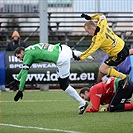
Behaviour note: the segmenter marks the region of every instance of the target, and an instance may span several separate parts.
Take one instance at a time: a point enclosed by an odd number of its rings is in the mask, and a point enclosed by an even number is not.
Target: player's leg
[[[106,75],[109,76],[115,77],[123,79],[126,78],[126,75],[120,72],[119,72],[112,67],[111,67],[108,65],[104,63],[100,66],[99,71],[100,73],[101,71],[101,73]]]
[[[125,79],[126,78],[126,74],[124,74],[118,71],[112,67],[111,66],[108,70],[108,71],[107,75],[110,76],[112,76],[118,78]]]
[[[69,77],[67,77],[63,79],[62,78],[58,78],[59,84],[60,84],[60,88],[63,90],[70,96],[78,102],[80,106],[84,106],[85,105],[85,101],[81,98],[77,92],[69,83]]]
[[[108,109],[108,111],[112,112],[116,111],[120,111],[129,110],[133,109],[133,104],[131,103],[127,103],[126,105],[126,99],[128,99],[131,95],[133,92],[133,85],[127,78],[123,80],[120,80],[119,82],[118,89],[115,95],[112,100],[111,99],[110,105]]]
[[[115,56],[110,57],[106,60],[104,62],[101,66],[100,69],[101,73],[106,74],[109,76],[117,77],[118,78],[125,79],[126,77],[126,75],[122,73],[118,72],[118,71],[111,67],[109,66],[116,66],[120,64],[121,62],[125,60],[128,55],[129,57],[129,50],[126,45],[125,45],[121,51]]]
[[[79,103],[81,109],[81,107],[84,107],[84,110],[79,112],[79,114],[83,114],[88,104],[88,103],[83,100],[79,95],[75,89],[69,84],[70,66],[70,62],[72,57],[72,53],[71,49],[67,46],[66,45],[62,45],[62,50],[59,56],[57,63],[57,71],[58,79],[61,89],[65,91],[67,94],[73,98]]]
[[[98,83],[102,81],[102,78],[106,75],[104,74],[99,70],[98,73],[97,79],[96,83]]]

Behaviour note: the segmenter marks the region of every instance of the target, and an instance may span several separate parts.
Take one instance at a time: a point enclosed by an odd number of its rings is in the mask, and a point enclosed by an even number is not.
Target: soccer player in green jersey
[[[27,75],[31,65],[34,63],[47,62],[51,62],[55,64],[56,64],[57,68],[58,82],[59,80],[60,88],[63,90],[67,93],[79,103],[79,114],[83,114],[85,110],[88,105],[88,102],[84,101],[79,95],[75,89],[69,84],[70,66],[71,57],[72,58],[74,58],[74,54],[72,50],[68,46],[64,45],[60,45],[60,43],[54,45],[50,44],[42,43],[37,43],[39,44],[32,45],[26,48],[20,47],[18,47],[15,51],[15,56],[19,59],[23,61],[23,67],[19,73],[17,77],[17,80],[20,81],[19,88],[19,89],[17,93],[14,98],[15,101],[18,101],[20,97],[22,100],[24,87],[26,81]]]

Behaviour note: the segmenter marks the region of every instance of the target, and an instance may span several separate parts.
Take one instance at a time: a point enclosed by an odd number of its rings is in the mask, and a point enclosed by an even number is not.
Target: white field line
[[[32,103],[37,102],[39,103],[40,102],[63,102],[67,101],[68,102],[72,100],[20,100],[17,102],[23,102],[30,103],[34,102]],[[12,100],[2,100],[4,101],[0,101],[0,103],[10,103],[11,101],[11,103],[15,101]]]
[[[12,127],[26,129],[34,129],[38,130],[51,131],[61,132],[68,133],[82,133],[80,132],[67,130],[55,129],[47,128],[39,127],[25,126],[16,125],[10,124],[6,124],[0,123],[0,126]]]

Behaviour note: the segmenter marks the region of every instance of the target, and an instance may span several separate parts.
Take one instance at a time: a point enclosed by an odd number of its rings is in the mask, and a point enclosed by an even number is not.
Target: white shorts
[[[57,62],[56,66],[57,64],[57,71],[58,79],[59,77],[63,79],[69,76],[70,74],[70,64],[72,56],[72,50],[70,49],[71,48],[66,45],[61,45],[62,49],[60,53],[58,58]]]

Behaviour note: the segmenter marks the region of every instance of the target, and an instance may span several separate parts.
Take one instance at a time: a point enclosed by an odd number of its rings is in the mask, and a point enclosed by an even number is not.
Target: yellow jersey
[[[115,34],[114,33],[110,27],[108,25],[106,18],[103,14],[96,14],[91,16],[91,20],[98,20],[97,25],[100,29],[100,30],[97,34],[92,37],[92,42],[89,48],[85,51],[79,56],[80,60],[84,60],[85,59],[92,54],[98,49],[100,48],[101,49],[106,53],[107,53],[109,57],[111,57],[115,56],[123,49],[125,42]]]

